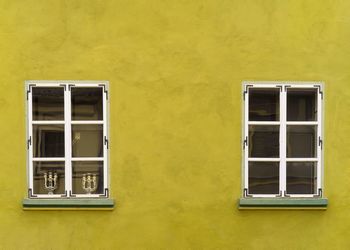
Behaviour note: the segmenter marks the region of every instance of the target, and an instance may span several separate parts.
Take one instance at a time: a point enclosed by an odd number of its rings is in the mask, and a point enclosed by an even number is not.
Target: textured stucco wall
[[[350,205],[349,187],[350,179],[350,120],[349,116],[350,98],[350,1],[340,0],[223,0],[169,1],[165,0],[97,1],[0,0],[0,167],[0,249],[214,249],[349,249]],[[26,195],[26,167],[24,79],[76,79],[89,80],[102,79],[110,81],[111,127],[111,166],[112,196],[118,201],[114,212],[87,211],[21,211],[21,201]],[[325,176],[325,194],[331,202],[327,211],[238,211],[235,204],[241,193],[241,80],[325,80],[326,101]]]

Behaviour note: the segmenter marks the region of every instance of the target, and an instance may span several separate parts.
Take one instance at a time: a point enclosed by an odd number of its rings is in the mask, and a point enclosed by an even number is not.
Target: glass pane
[[[279,162],[249,162],[249,185],[248,194],[279,194]]]
[[[280,89],[278,88],[274,89],[270,88],[249,88],[249,121],[279,121],[279,109]]]
[[[64,161],[60,162],[33,162],[33,194],[65,194],[65,173],[64,175],[65,167],[65,162]]]
[[[287,162],[287,194],[315,194],[317,187],[317,172],[316,168],[317,164],[316,162]]]
[[[260,157],[279,158],[279,126],[273,125],[250,125],[249,128],[249,157]]]
[[[103,110],[102,91],[102,87],[94,87],[74,88],[74,86],[71,90],[72,110],[72,120],[103,120]]]
[[[103,186],[104,188],[103,179],[103,161],[95,161],[93,162],[72,162],[72,177],[73,175],[72,184],[72,190],[73,194],[100,194],[104,193]]]
[[[33,87],[32,90],[32,119],[36,121],[37,120],[64,120],[64,88],[60,87]]]
[[[317,141],[317,126],[311,125],[287,125],[287,157],[311,158],[317,157],[316,149]]]
[[[317,121],[317,89],[290,89],[289,87],[287,94],[287,121]]]
[[[72,157],[103,157],[103,125],[72,125]]]
[[[33,125],[33,157],[64,157],[64,125]]]

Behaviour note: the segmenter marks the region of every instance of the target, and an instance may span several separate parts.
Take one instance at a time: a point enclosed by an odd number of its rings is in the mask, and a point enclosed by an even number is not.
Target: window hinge
[[[106,136],[104,138],[104,143],[107,147],[108,150],[109,147],[109,142]]]
[[[28,87],[26,94],[26,98],[28,101],[29,97],[29,93],[31,92],[33,86],[37,86],[34,84],[29,84]]]
[[[323,99],[323,91],[321,85],[315,85],[313,86],[318,88],[319,95],[320,93],[321,96],[322,101]]]
[[[104,92],[105,92],[107,101],[108,99],[108,90],[106,89],[106,85],[104,84],[100,84],[98,85],[102,87]]]
[[[64,87],[64,91],[66,91],[66,84],[60,84],[61,87]]]
[[[289,197],[291,196],[287,194],[286,190],[283,191],[283,196],[285,197]],[[281,193],[282,193],[282,192],[281,191]]]
[[[101,197],[108,197],[109,195],[109,190],[110,189],[106,188],[105,187],[104,194],[98,195]]]
[[[313,196],[316,197],[320,197],[321,198],[323,194],[323,192],[322,188],[319,188],[317,194]]]
[[[282,197],[282,191],[280,189],[279,194],[276,195],[276,197]]]
[[[33,198],[38,196],[36,195],[35,194],[34,196],[33,191],[30,187],[28,190],[28,198]]]
[[[251,197],[253,196],[248,194],[248,189],[246,188],[244,188],[243,192],[243,196],[246,197]]]
[[[70,189],[69,193],[69,197],[76,197],[76,195],[72,194],[72,191]]]
[[[68,84],[68,90],[71,91],[71,87],[74,87],[76,85],[74,84]]]
[[[285,93],[287,90],[287,88],[291,87],[291,85],[284,85],[284,89]]]
[[[27,141],[27,148],[28,150],[31,144],[31,135]]]
[[[322,150],[323,148],[323,139],[322,141],[321,137],[319,137],[319,145],[321,148]]]
[[[246,135],[244,142],[243,140],[243,151],[248,145],[248,139]]]
[[[243,92],[243,100],[245,100],[245,96],[248,92],[248,88],[254,85],[245,85],[245,90]]]

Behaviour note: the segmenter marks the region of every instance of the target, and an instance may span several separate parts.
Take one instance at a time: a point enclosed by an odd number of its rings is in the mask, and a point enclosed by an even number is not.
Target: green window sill
[[[114,199],[23,199],[22,205],[24,210],[113,210],[115,204]]]
[[[328,203],[328,198],[276,198],[270,199],[272,198],[240,198],[238,202],[238,207],[240,210],[251,209],[301,209],[305,210],[307,209],[326,210]]]

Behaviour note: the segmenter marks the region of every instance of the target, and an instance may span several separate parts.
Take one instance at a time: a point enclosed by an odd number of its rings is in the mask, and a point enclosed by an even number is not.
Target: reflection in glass
[[[48,194],[49,192],[45,187],[45,182],[44,175],[49,173],[50,172],[57,175],[57,180],[56,188],[53,192],[53,194],[64,194],[65,192],[65,173],[64,175],[65,167],[65,163],[64,161],[54,162],[35,162],[37,161],[33,162],[33,193],[36,194]]]
[[[317,174],[316,166],[317,166],[316,162],[287,162],[287,194],[315,194],[317,187],[317,179],[316,172]]]
[[[78,162],[72,161],[72,190],[73,194],[88,194],[88,189],[89,185],[97,188],[90,194],[100,194],[104,193],[103,188],[104,185],[103,180],[103,161],[92,161],[94,162],[87,161],[81,162],[83,161],[76,161]],[[88,177],[91,176],[89,183],[88,181]]]
[[[312,89],[288,89],[287,96],[287,121],[317,121],[317,89]]]
[[[249,88],[249,121],[279,121],[279,100],[280,88]]]
[[[37,121],[38,120],[64,120],[64,88],[60,87],[33,87],[32,90],[33,91],[32,96],[32,105],[33,113],[32,111],[33,120]]]
[[[33,157],[64,157],[64,125],[33,125]]]
[[[248,176],[249,180],[249,185],[248,194],[279,194],[279,162],[249,162],[249,171]]]
[[[103,112],[102,91],[102,87],[94,87],[74,88],[74,86],[71,90],[72,110],[72,120],[103,120]]]
[[[317,130],[317,126],[311,125],[287,125],[287,157],[311,158],[316,157],[316,153],[317,135],[316,137]]]
[[[72,125],[72,157],[103,157],[103,125]]]
[[[279,126],[273,125],[249,125],[249,157],[260,157],[279,158]]]

